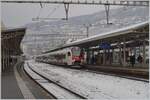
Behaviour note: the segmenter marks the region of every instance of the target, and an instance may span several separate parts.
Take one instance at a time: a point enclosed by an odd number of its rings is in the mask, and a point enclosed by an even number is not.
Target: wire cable
[[[51,16],[60,6],[61,5],[58,5],[53,9],[52,10],[47,16],[47,18]]]
[[[42,9],[41,7],[36,18],[39,18],[42,11]]]

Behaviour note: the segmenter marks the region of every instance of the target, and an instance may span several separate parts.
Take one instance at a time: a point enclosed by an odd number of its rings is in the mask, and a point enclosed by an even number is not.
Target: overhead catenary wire
[[[57,5],[56,7],[52,9],[52,10],[47,16],[47,18],[51,16],[60,6],[61,5]]]
[[[42,6],[39,10],[38,14],[36,18],[39,18],[42,11]]]
[[[48,18],[61,6],[59,5],[58,5],[50,11],[50,12],[45,18],[41,18],[40,16],[42,12],[43,5],[40,3],[40,7],[41,7],[39,10],[38,15],[37,13],[37,17],[31,19],[34,21],[38,21],[41,20],[39,21],[48,20],[55,20],[59,18]]]

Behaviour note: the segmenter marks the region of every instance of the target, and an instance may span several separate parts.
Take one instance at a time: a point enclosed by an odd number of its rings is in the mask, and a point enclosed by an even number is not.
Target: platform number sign
[[[99,46],[99,48],[106,49],[110,49],[111,47],[110,43],[106,42],[102,42]]]

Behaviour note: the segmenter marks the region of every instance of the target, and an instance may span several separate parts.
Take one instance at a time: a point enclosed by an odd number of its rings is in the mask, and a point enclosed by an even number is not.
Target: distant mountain
[[[130,25],[141,22],[148,20],[149,12],[149,8],[147,7],[120,7],[122,8],[114,9],[110,10],[110,13],[109,18],[111,23],[114,23],[111,25],[106,25],[106,18],[105,11],[98,12],[90,15],[86,15],[74,17],[71,18],[67,21],[61,21],[63,20],[57,21],[46,22],[32,23],[27,25],[28,29],[34,30],[36,31],[47,32],[51,31],[51,29],[58,31],[56,32],[61,32],[65,30],[63,29],[74,30],[85,30],[84,24],[91,24],[94,26],[92,27],[91,28],[91,35],[98,34],[100,34],[102,32],[110,31],[111,29],[124,27]],[[93,29],[96,31],[93,32],[92,28]],[[99,29],[97,30],[94,29],[97,28]],[[38,28],[39,26],[40,28],[40,29]]]
[[[147,7],[130,7],[124,6],[126,7],[122,7],[115,9],[110,9],[109,22],[113,24],[106,25],[106,15],[105,11],[101,11],[93,14],[80,16],[69,18],[69,20],[68,21],[64,21],[64,20],[47,22],[45,21],[27,24],[27,32],[25,37],[24,40],[32,40],[33,37],[28,37],[28,34],[56,34],[61,35],[59,34],[70,35],[78,35],[82,34],[86,36],[86,29],[84,25],[92,24],[90,25],[92,25],[89,29],[89,35],[91,36],[96,34],[100,34],[104,32],[106,32],[117,29],[121,28],[138,23],[145,21],[148,21],[149,15],[149,8]],[[62,40],[57,37],[55,40],[55,42],[53,41],[54,45],[50,40],[50,42],[48,45],[50,49],[52,46],[53,45],[53,48],[61,44],[62,44]],[[45,39],[48,38],[49,40],[53,38],[54,40],[54,37],[41,37],[41,39]],[[67,41],[69,37],[65,37],[63,41]],[[76,37],[79,38],[85,38],[83,37]],[[44,43],[44,41],[39,43]],[[49,44],[51,43],[52,45]]]

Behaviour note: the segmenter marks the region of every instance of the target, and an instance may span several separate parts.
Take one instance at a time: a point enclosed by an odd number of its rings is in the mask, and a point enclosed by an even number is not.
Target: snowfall
[[[53,80],[56,82],[57,82],[66,88],[71,90],[89,99],[111,100],[149,100],[149,83],[145,82],[122,78],[115,76],[105,75],[101,74],[97,74],[93,72],[89,72],[82,70],[72,69],[60,67],[53,65],[43,63],[39,63],[32,60],[31,61],[27,61],[27,62],[32,69],[40,74],[41,74],[51,80]]]

